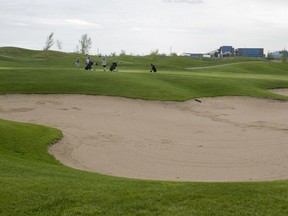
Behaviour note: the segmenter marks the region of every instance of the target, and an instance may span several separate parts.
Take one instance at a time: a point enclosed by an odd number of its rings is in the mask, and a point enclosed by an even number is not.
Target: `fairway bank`
[[[229,97],[207,98],[201,99],[202,103],[192,100],[184,102],[164,102],[139,100],[114,97],[75,95],[0,95],[0,118],[17,121],[48,125],[62,130],[64,137],[62,141],[50,147],[50,152],[65,165],[84,170],[117,176],[141,179],[184,181],[226,182],[231,181],[262,181],[288,179],[288,148],[287,144],[288,116],[288,102],[246,97]]]

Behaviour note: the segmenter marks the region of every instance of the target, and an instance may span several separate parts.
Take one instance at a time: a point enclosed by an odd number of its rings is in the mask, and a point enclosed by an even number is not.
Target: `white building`
[[[274,51],[276,52],[272,52],[272,57],[275,59],[281,59],[282,57],[282,55],[284,51]],[[288,57],[287,54],[287,50],[286,53],[286,59]]]

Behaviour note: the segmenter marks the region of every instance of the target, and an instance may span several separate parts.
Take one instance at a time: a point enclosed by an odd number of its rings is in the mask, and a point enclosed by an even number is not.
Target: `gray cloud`
[[[135,53],[148,53],[152,50],[158,49],[162,52],[169,52],[169,47],[173,45],[173,50],[179,52],[206,52],[223,45],[246,46],[262,46],[267,50],[273,50],[282,49],[288,36],[288,29],[285,20],[288,0],[240,0],[157,0],[80,0],[48,0],[0,0],[0,46],[22,46],[26,48],[42,49],[47,36],[53,30],[56,38],[63,42],[63,51],[74,51],[81,35],[85,33],[92,37],[94,52],[98,47],[102,53],[116,52],[122,50]]]

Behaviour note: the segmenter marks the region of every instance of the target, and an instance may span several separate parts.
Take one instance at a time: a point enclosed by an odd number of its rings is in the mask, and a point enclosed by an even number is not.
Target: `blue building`
[[[264,49],[262,48],[239,48],[235,51],[236,55],[236,56],[243,57],[264,57]]]
[[[219,53],[221,57],[227,57],[234,56],[234,48],[231,46],[221,46],[219,50]]]

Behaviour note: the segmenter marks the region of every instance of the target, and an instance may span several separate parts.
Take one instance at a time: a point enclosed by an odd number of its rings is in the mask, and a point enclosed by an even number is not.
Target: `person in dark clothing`
[[[103,57],[102,62],[102,66],[104,71],[106,71],[107,62],[105,57],[104,59]]]
[[[151,67],[150,72],[157,72],[156,66],[153,64],[151,64]]]

